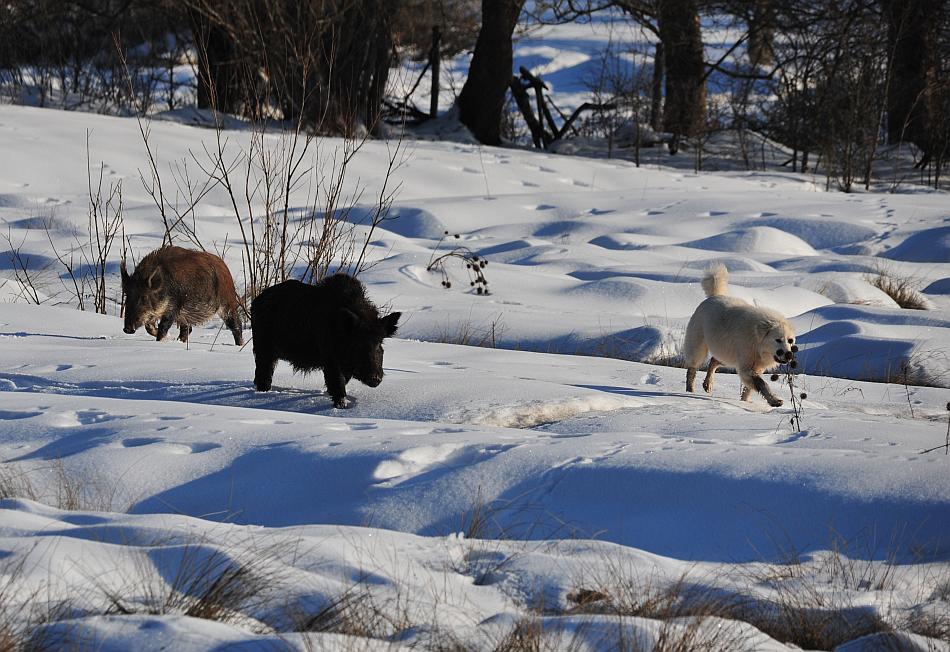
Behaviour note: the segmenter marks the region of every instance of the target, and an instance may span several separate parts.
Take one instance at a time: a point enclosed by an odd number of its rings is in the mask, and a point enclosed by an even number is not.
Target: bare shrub
[[[414,624],[410,617],[408,607],[408,597],[401,588],[392,597],[383,597],[374,592],[369,586],[361,582],[357,582],[339,595],[331,599],[316,613],[297,617],[294,630],[306,632],[330,632],[359,637],[379,639],[388,638],[411,628]]]
[[[791,563],[780,566],[781,574],[768,567],[752,566],[748,584],[769,588],[768,596],[751,595],[733,611],[734,616],[744,620],[775,639],[807,649],[831,649],[845,642],[870,634],[890,631],[894,627],[875,608],[856,604],[854,597],[859,592],[888,593],[894,590],[894,560],[874,561],[876,546],[870,537],[859,537],[849,541],[839,536],[833,540],[831,549],[807,563]],[[891,549],[895,549],[896,541],[890,541]],[[801,559],[796,551],[791,558]]]
[[[81,473],[72,472],[61,460],[55,460],[50,465],[38,467],[27,470],[13,463],[0,464],[0,499],[17,498],[46,503],[58,509],[72,511],[112,511],[119,491],[117,486],[110,487],[98,480]],[[46,475],[47,479],[43,484],[44,488],[38,488],[30,475]]]
[[[919,279],[909,276],[900,275],[888,266],[879,264],[875,267],[874,271],[865,275],[865,279],[868,283],[884,292],[903,309],[928,310],[932,308],[930,301],[917,289],[921,284]]]
[[[447,322],[436,332],[431,336],[430,341],[441,343],[488,348],[497,348],[499,340],[505,331],[505,327],[501,314],[486,324],[475,323],[471,318],[456,322]]]
[[[10,463],[3,463],[0,467],[0,499],[9,499],[20,498],[34,501],[38,501],[38,495],[36,490],[28,476],[22,469],[15,465]]]
[[[106,604],[101,613],[107,615],[127,615],[134,614],[167,615],[173,614],[240,625],[259,632],[270,629],[251,615],[273,601],[283,576],[269,563],[273,550],[251,548],[246,552],[234,554],[207,543],[198,542],[181,545],[156,547],[149,551],[139,551],[133,571],[119,583],[113,579],[108,583],[97,577],[89,577]]]
[[[87,192],[88,197],[87,226],[85,236],[74,235],[74,244],[66,251],[60,251],[54,240],[49,222],[44,226],[47,238],[55,257],[65,272],[65,277],[60,277],[64,287],[74,300],[80,310],[86,310],[88,304],[97,314],[107,314],[108,296],[106,283],[108,275],[107,262],[117,239],[122,243],[124,236],[122,182],[111,183],[104,193],[104,163],[100,163],[97,177],[94,177],[90,156],[89,131],[86,137]]]
[[[7,232],[1,236],[9,248],[7,253],[14,276],[19,288],[15,295],[16,300],[23,300],[36,305],[40,305],[46,301],[48,297],[39,289],[44,286],[41,278],[43,273],[50,267],[48,263],[35,264],[28,253],[23,253],[22,248],[25,242],[25,238],[15,244],[11,226],[7,226]]]
[[[159,209],[165,228],[165,245],[182,236],[204,250],[194,219],[195,209],[212,188],[224,190],[240,234],[235,246],[240,250],[244,290],[242,301],[245,307],[265,288],[293,277],[315,283],[334,269],[357,276],[377,263],[370,256],[370,244],[377,228],[391,218],[390,209],[399,188],[393,176],[407,156],[402,136],[387,144],[386,170],[380,173],[379,191],[369,206],[361,205],[366,185],[349,183],[348,171],[353,159],[368,141],[368,134],[343,139],[341,147],[318,137],[301,122],[279,125],[272,134],[268,120],[253,122],[248,147],[236,147],[220,123],[216,124],[213,146],[189,152],[189,158],[176,163],[173,183],[176,189],[174,201],[162,180],[162,173],[150,145],[148,125],[142,124],[140,130],[148,159],[148,173],[140,173],[144,187]],[[189,172],[189,163],[197,168],[200,174]],[[305,197],[303,206],[298,204],[300,194]],[[187,198],[180,205],[177,197]]]

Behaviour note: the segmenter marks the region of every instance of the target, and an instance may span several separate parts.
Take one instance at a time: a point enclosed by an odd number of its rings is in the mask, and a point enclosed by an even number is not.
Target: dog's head
[[[784,364],[793,361],[798,350],[794,331],[789,323],[783,319],[764,321],[758,325],[758,333],[761,337],[760,350],[763,354],[768,350],[771,358],[776,364]],[[766,359],[766,354],[761,356]]]

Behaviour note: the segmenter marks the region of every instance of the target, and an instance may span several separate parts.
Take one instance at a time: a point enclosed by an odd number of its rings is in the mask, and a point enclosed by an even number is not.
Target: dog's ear
[[[774,325],[771,321],[767,320],[761,320],[755,323],[755,332],[757,336],[760,340],[764,340],[768,336]]]

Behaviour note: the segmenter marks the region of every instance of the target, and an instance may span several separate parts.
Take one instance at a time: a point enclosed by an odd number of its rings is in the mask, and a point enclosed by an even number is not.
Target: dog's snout
[[[793,345],[790,350],[791,350],[792,353],[797,353],[799,349],[798,348],[796,345]]]

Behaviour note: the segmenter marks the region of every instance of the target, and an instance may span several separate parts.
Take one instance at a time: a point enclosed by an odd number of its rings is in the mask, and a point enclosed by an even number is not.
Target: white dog
[[[702,286],[708,298],[697,307],[687,326],[684,345],[687,370],[687,392],[694,392],[696,370],[710,353],[711,358],[702,388],[708,393],[712,393],[715,370],[722,365],[734,367],[742,382],[741,400],[749,400],[751,389],[757,390],[772,407],[782,406],[783,401],[774,395],[760,374],[783,363],[790,363],[793,367],[797,348],[793,329],[783,316],[775,310],[754,306],[738,298],[727,295],[728,272],[722,264],[717,264],[709,270],[702,280]]]

